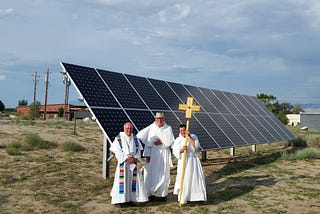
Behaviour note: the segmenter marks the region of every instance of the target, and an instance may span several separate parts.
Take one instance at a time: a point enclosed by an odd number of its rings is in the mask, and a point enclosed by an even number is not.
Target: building
[[[310,111],[301,113],[300,119],[301,121],[301,127],[307,127],[308,130],[311,131],[317,132],[320,131],[320,110],[315,110],[317,111]]]
[[[81,118],[90,117],[91,115],[87,107],[82,105],[75,105],[67,104],[66,107],[65,118],[68,120],[72,120],[76,112],[76,118]],[[51,104],[46,106],[46,119],[50,118],[54,118],[58,117],[59,113],[59,109],[64,109],[65,104]],[[17,113],[19,113],[26,116],[29,115],[30,110],[30,106],[20,106],[16,108]],[[41,105],[39,110],[42,117],[43,118],[45,107],[44,105]]]
[[[294,126],[292,127],[299,125],[300,123],[300,114],[288,114],[286,115],[288,119],[288,124],[286,125]]]

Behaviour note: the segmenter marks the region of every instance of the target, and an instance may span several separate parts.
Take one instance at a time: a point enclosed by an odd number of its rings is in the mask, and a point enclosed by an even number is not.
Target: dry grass
[[[95,122],[86,123],[81,121],[77,122],[77,134],[73,135],[73,122],[59,120],[35,121],[16,120],[1,120],[0,139],[0,213],[109,213],[113,212],[122,213],[310,213],[320,213],[320,160],[284,160],[280,158],[282,152],[290,150],[290,148],[285,148],[283,143],[266,144],[257,146],[257,153],[253,154],[248,147],[237,148],[237,157],[229,158],[229,150],[210,151],[207,155],[208,160],[202,163],[206,178],[208,200],[205,204],[197,203],[192,203],[179,208],[176,196],[172,195],[173,185],[176,172],[176,164],[172,170],[170,192],[167,203],[159,202],[148,202],[139,206],[119,209],[111,205],[109,193],[113,182],[113,177],[105,181],[102,177],[102,133]],[[23,142],[26,136],[37,133],[43,140],[57,143],[57,147],[45,149],[36,149],[22,152],[18,155],[9,155],[5,150],[6,146],[13,142]],[[67,151],[62,147],[67,142],[74,142],[85,149],[77,152]],[[312,135],[312,144],[319,145],[314,139],[319,139],[319,135]],[[112,159],[111,174],[113,176],[115,159]]]

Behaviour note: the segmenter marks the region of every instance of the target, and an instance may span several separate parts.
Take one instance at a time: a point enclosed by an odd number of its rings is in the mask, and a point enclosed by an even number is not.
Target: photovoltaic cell
[[[152,86],[147,80],[146,78],[130,75],[126,75],[126,76],[130,82],[135,88],[150,109],[163,110],[169,110],[168,106],[165,104],[161,98],[157,93]]]
[[[145,106],[143,102],[125,78],[123,74],[108,71],[108,72],[101,70],[97,69],[102,78],[106,83],[115,96],[121,104],[123,108],[132,108],[143,109],[147,109],[146,104]]]
[[[177,103],[183,103],[165,81],[163,81],[152,79],[149,78],[150,83],[152,84],[154,88],[156,88],[161,97],[164,99],[168,106],[172,109],[176,109],[177,107]]]
[[[211,118],[220,126],[226,135],[232,142],[235,146],[240,146],[247,145],[247,144],[242,137],[237,133],[237,129],[236,131],[221,114],[210,114]]]
[[[68,72],[69,75],[73,77],[71,79],[76,86],[77,84],[78,91],[85,99],[85,100],[89,106],[93,106],[114,107],[120,107],[116,101],[103,81],[99,76],[95,69],[82,66],[75,66],[68,64],[64,64],[65,68]]]
[[[259,118],[260,116],[255,117],[253,116],[248,116],[247,118],[259,131],[267,140],[269,142],[274,142],[277,140],[270,134],[269,130],[268,130],[264,127],[262,123],[259,122],[260,118]]]
[[[255,126],[245,117],[247,116],[241,115],[237,115],[235,116],[241,124],[245,124],[246,129],[250,132],[255,139],[257,139],[258,142],[261,143],[269,142]]]
[[[185,87],[181,84],[176,83],[168,82],[169,86],[173,89],[172,90],[176,92],[176,94],[178,94],[180,100],[183,100],[181,101],[186,102],[187,98],[188,97],[193,96],[184,88]]]
[[[209,98],[209,99],[214,106],[217,111],[222,114],[229,114],[231,113],[221,100],[216,96],[213,90],[208,89],[206,93],[205,94],[206,97]]]
[[[217,96],[227,109],[229,109],[232,114],[241,114],[237,108],[235,107],[233,103],[231,103],[227,96],[221,91],[213,90],[214,94]]]
[[[212,138],[208,133],[207,131],[199,121],[198,116],[202,114],[199,114],[190,119],[190,132],[195,134],[198,136],[201,146],[203,150],[207,150],[215,148],[219,148],[219,145],[215,144],[208,144],[208,142],[212,142]],[[182,113],[177,113],[177,115],[180,119],[180,121],[185,121],[185,114],[181,112]]]
[[[224,115],[225,119],[227,120],[229,124],[232,124],[232,127],[236,130],[238,131],[239,135],[241,135],[245,142],[250,145],[258,143],[258,142],[254,137],[248,130],[247,128],[242,125],[240,121],[237,120],[236,115],[232,115],[228,114],[230,115]]]
[[[111,109],[93,108],[95,107],[91,108],[91,109],[93,113],[96,117],[103,128],[110,138],[112,140],[118,135],[120,131],[123,131],[123,126],[125,122],[130,121],[126,114],[125,114],[123,109]]]
[[[208,99],[204,96],[203,95],[200,90],[196,87],[187,85],[184,85],[186,89],[190,92],[196,101],[201,107],[201,110],[207,112],[214,112],[216,111],[212,104],[208,101]]]
[[[69,77],[80,95],[84,98],[84,102],[96,119],[100,127],[111,141],[123,128],[124,122],[130,122],[134,125],[134,134],[154,122],[154,116],[156,112],[161,111],[165,113],[165,120],[167,124],[171,126],[176,138],[180,132],[178,128],[181,123],[186,123],[185,112],[178,109],[179,104],[186,103],[187,97],[193,97],[196,103],[201,106],[201,112],[195,112],[190,120],[190,132],[198,136],[202,150],[207,150],[225,148],[294,139],[294,136],[256,97],[181,84],[109,71],[65,63],[61,63],[67,76]]]

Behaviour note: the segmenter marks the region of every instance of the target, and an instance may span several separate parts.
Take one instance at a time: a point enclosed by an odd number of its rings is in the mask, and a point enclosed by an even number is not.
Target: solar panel
[[[89,109],[96,119],[98,124],[109,140],[113,140],[116,135],[122,130],[124,122],[130,122],[133,124],[135,133],[154,122],[154,115],[157,111],[161,111],[165,113],[166,121],[173,129],[175,136],[178,136],[178,126],[186,121],[184,112],[177,109],[180,103],[185,103],[188,97],[193,97],[195,101],[201,108],[200,112],[193,113],[193,117],[190,120],[190,131],[198,136],[203,151],[223,148],[227,148],[293,139],[293,135],[256,97],[228,92],[170,82],[99,69],[65,63],[61,63],[61,65]]]

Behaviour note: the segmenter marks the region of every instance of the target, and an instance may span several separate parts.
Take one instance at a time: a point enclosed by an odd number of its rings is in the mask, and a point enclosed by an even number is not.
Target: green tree
[[[36,109],[36,111],[34,111],[34,103],[31,103],[30,106],[29,114],[30,118],[35,119],[35,118],[39,118],[40,116],[40,105],[41,105],[40,101],[36,101],[35,107]]]
[[[28,101],[24,99],[18,101],[18,106],[27,106],[28,105]]]
[[[275,101],[276,101],[277,98],[276,97],[272,95],[269,95],[261,93],[259,94],[257,94],[257,98],[261,101],[266,104],[266,105],[271,104]]]
[[[1,113],[3,110],[4,112],[5,106],[1,100],[0,101],[0,109]]]
[[[262,94],[257,94],[257,98],[264,103],[267,108],[283,123],[286,124],[288,123],[288,119],[286,116],[286,114],[290,114],[294,108],[290,103],[280,103],[278,102],[276,97],[272,95],[269,95],[261,93]],[[300,108],[299,113],[301,109],[302,111],[304,111]]]
[[[58,117],[63,117],[64,113],[64,108],[62,107],[60,107],[58,111]]]
[[[304,111],[301,107],[300,105],[295,105],[291,108],[290,112],[293,114],[300,114],[300,112],[304,112]]]

